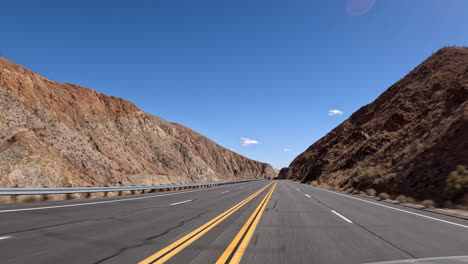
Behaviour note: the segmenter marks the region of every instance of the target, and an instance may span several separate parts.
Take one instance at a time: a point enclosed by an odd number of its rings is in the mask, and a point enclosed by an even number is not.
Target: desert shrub
[[[308,181],[307,184],[314,186],[318,186],[318,181]]]
[[[420,139],[416,139],[407,145],[403,151],[405,153],[411,154],[415,154],[423,152],[425,148],[423,143],[422,143]]]
[[[390,195],[386,193],[380,193],[379,196],[379,198],[386,200],[386,199],[390,199]]]
[[[361,168],[358,168],[351,173],[351,179],[349,183],[352,187],[357,188],[363,188],[367,186],[371,185],[377,181],[378,180],[382,170],[381,167],[366,167],[365,169]]]
[[[445,195],[448,200],[452,200],[452,201],[457,199],[464,194],[468,192],[468,171],[465,166],[457,166],[456,170],[455,170],[449,174],[446,181],[445,194]]]
[[[371,188],[369,189],[368,190],[367,188],[366,193],[371,196],[375,196],[376,194],[376,190]]]
[[[407,197],[404,195],[398,195],[396,198],[397,201],[401,203],[407,203],[408,201]]]
[[[407,203],[412,203],[412,204],[416,203],[416,199],[415,199],[412,197],[407,197]]]
[[[420,203],[426,208],[431,208],[435,207],[435,202],[431,200],[425,200]]]
[[[351,193],[354,191],[354,188],[351,187],[351,188],[346,189],[346,192]]]
[[[0,204],[4,204],[11,203],[12,201],[11,197],[7,195],[1,195],[0,198]]]
[[[42,196],[40,195],[23,195],[25,196],[21,196],[18,202],[31,202],[42,201]]]
[[[362,185],[368,184],[369,182],[370,174],[366,171],[356,171],[351,174],[351,179],[350,183],[352,187],[357,188]]]

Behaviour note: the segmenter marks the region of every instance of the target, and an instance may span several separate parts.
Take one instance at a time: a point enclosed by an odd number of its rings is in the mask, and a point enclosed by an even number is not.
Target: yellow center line
[[[264,190],[273,184],[271,182],[241,202],[237,204],[200,227],[193,231],[159,251],[149,257],[138,263],[139,264],[159,264],[164,263],[178,253],[191,244],[220,223],[247,203],[258,195]]]
[[[241,260],[255,231],[260,219],[273,192],[276,186],[277,181],[269,191],[253,213],[241,229],[240,231],[229,245],[221,256],[217,261],[216,264],[227,264],[225,263],[234,264],[238,264]]]

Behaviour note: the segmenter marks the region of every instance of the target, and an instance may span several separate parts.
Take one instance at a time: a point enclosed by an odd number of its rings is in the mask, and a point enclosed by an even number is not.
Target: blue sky
[[[401,78],[436,50],[447,45],[468,46],[468,0],[207,0],[97,1],[19,1],[2,2],[0,21],[0,55],[54,80],[86,86],[103,93],[128,99],[147,112],[187,126],[205,135],[220,144],[250,158],[270,163],[278,168],[286,166],[301,152],[347,118],[360,107],[371,102],[388,87]],[[343,114],[329,115],[329,110],[340,110]]]

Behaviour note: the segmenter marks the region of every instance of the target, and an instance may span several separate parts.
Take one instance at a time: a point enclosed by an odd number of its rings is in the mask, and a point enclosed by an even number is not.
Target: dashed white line
[[[308,198],[312,197],[308,194],[305,194],[305,196],[307,196]]]
[[[299,191],[301,189],[297,188],[295,189]]]
[[[220,193],[222,194],[230,192],[228,191],[224,191],[222,192]]]
[[[3,240],[11,238],[11,236],[2,236],[4,237],[0,237],[0,240]]]
[[[183,201],[171,204],[168,206],[173,206],[182,204],[187,203],[192,201],[194,200],[186,200],[184,201]]]
[[[381,204],[350,196],[335,192],[311,186],[313,188],[320,189],[318,190],[324,191],[343,196],[349,198],[361,201],[379,206],[398,211],[418,216],[437,221],[457,226],[465,228],[468,228],[468,226],[448,221],[420,214],[408,211],[393,207]]]
[[[333,210],[330,211],[332,212],[349,223],[353,223],[353,222],[342,215]]]

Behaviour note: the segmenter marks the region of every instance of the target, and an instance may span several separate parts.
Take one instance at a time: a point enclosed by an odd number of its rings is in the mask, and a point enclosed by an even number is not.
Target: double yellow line
[[[138,264],[160,264],[164,263],[201,237],[220,223],[239,209],[257,196],[264,190],[273,184],[272,182],[259,190],[241,202],[237,204],[200,227],[188,234],[166,247],[142,261]],[[257,215],[260,213],[256,212],[263,203],[266,207],[266,202],[271,195],[275,186],[273,186],[262,201],[259,206],[256,210],[253,215]],[[256,222],[258,224],[259,217]],[[245,247],[242,252],[242,254],[245,250]],[[255,229],[254,227],[252,233]],[[249,238],[250,241],[251,234]],[[244,228],[240,230],[242,231]],[[233,241],[231,244],[235,242]]]
[[[261,217],[272,194],[276,186],[277,182],[275,183],[250,217],[230,244],[215,264],[227,264],[225,263],[233,264],[241,263],[240,262],[244,253],[247,248],[251,238],[252,237]]]

